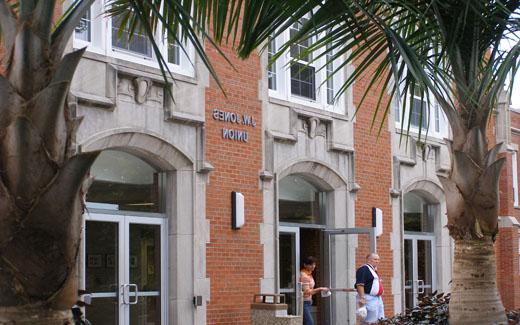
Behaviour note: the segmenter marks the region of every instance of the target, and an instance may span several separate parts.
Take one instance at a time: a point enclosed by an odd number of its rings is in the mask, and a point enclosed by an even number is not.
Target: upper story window
[[[327,104],[329,105],[333,105],[336,92],[334,88],[335,85],[334,80],[335,79],[334,72],[334,64],[332,63],[332,59],[333,55],[331,53],[327,53],[326,56],[326,78]],[[330,49],[330,43],[327,47],[327,49]]]
[[[152,58],[152,45],[150,40],[144,33],[139,26],[131,34],[129,26],[122,26],[122,17],[114,17],[111,24],[112,34],[112,48],[126,51],[140,55],[142,55],[148,58]]]
[[[86,42],[90,42],[91,40],[91,13],[92,12],[88,11],[83,18],[81,18],[79,25],[76,27],[75,32],[75,38],[82,41]]]
[[[319,58],[320,52],[318,51],[305,56],[299,56],[315,42],[315,38],[310,38],[292,45],[287,52],[280,56],[278,60],[268,67],[267,76],[268,76],[269,94],[272,97],[289,101],[308,106],[338,113],[345,114],[345,108],[343,96],[338,99],[335,98],[343,80],[339,73],[334,74],[336,63],[332,62],[326,63],[333,57],[330,53]],[[292,24],[290,28],[282,33],[278,37],[269,40],[267,53],[269,60],[275,55],[280,47],[284,44],[293,36],[297,34],[302,27],[307,21],[307,19],[303,19],[299,22]]]
[[[268,88],[276,91],[277,89],[277,82],[276,84],[277,77],[276,73],[277,67],[276,62],[273,62],[268,68]],[[276,46],[276,39],[272,38],[270,38],[268,46],[268,59],[270,62],[272,58],[275,54]]]
[[[421,128],[421,133],[438,138],[444,138],[449,136],[449,125],[446,116],[432,96],[430,98],[429,107],[426,97],[420,95],[419,91],[414,91],[414,93],[407,96],[407,99],[398,100],[394,100],[395,112],[394,110],[396,126],[398,129],[407,130],[410,126],[410,132],[418,133]],[[404,112],[404,100],[406,100],[406,112]],[[403,119],[403,114],[405,115]]]
[[[129,26],[120,26],[124,23],[120,17],[108,17],[103,14],[104,5],[102,0],[96,0],[83,18],[75,31],[73,44],[75,48],[87,47],[88,51],[153,67],[158,67],[157,59],[150,40],[143,29],[137,26],[132,30]],[[173,42],[169,42],[165,36],[161,34],[161,25],[157,29],[156,40],[162,55],[169,65],[170,71],[190,76],[194,76],[194,70],[189,58],[194,56],[194,51],[190,43],[185,45],[186,53],[180,49],[179,43]]]
[[[418,91],[415,91],[412,97],[412,101],[410,121],[411,126],[418,128],[426,128],[428,125],[428,114],[426,98],[422,97]]]
[[[312,44],[313,39],[307,39],[295,44],[290,47],[290,59],[296,60],[290,67],[290,77],[291,81],[290,86],[291,95],[301,97],[312,100],[316,100],[316,71],[315,62],[312,61],[312,54],[301,56]],[[290,29],[289,35],[291,38],[297,34],[301,28],[307,21],[305,18],[301,23],[299,22],[293,24]]]

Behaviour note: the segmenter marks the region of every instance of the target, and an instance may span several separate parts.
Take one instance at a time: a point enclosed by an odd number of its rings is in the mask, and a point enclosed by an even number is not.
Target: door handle
[[[124,284],[121,286],[122,290],[122,299],[123,304],[129,304],[129,295],[128,284]]]
[[[139,293],[137,284],[129,284],[127,285],[129,289],[128,291],[130,294],[130,288],[134,287],[135,288],[134,293],[135,293],[135,297],[134,301],[130,301],[130,297],[129,296],[129,300],[128,304],[130,305],[134,305],[138,303],[138,298],[139,298],[138,293],[138,291]]]
[[[417,280],[417,284],[418,292],[416,293],[420,294],[424,294],[425,290],[424,285],[424,280]]]
[[[123,284],[122,286],[122,290],[123,304],[132,305],[134,305],[138,303],[138,288],[137,284]],[[131,302],[130,296],[130,292],[131,288],[134,288],[135,299]]]

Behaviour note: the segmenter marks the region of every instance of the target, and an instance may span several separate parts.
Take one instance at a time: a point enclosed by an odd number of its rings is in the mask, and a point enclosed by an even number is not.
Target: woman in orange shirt
[[[304,306],[303,307],[303,325],[314,325],[314,321],[312,317],[311,311],[312,301],[312,296],[323,291],[330,291],[327,287],[314,288],[315,282],[312,273],[316,266],[316,259],[311,256],[307,256],[303,261],[303,266],[300,273],[300,282],[302,285]]]

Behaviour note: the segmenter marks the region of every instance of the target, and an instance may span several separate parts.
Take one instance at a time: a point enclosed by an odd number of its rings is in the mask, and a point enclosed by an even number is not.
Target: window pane
[[[334,70],[333,68],[332,57],[333,57],[332,53],[327,53],[326,56],[326,76],[327,80],[326,84],[327,94],[327,104],[331,105],[334,104],[334,78],[333,74]],[[327,50],[330,50],[331,47],[329,43],[327,46]]]
[[[137,284],[140,292],[160,292],[161,288],[160,284],[161,278],[161,271],[160,231],[161,229],[159,225],[130,224],[130,283]]]
[[[176,42],[170,42],[172,43],[168,43],[168,62],[174,64],[179,65],[180,63],[180,52],[181,50],[179,44]]]
[[[295,277],[296,272],[295,267],[296,258],[295,254],[296,248],[295,249],[296,240],[294,234],[286,233],[280,233],[279,238],[279,248],[280,282],[280,289],[291,289],[295,290],[295,286],[296,282]]]
[[[427,126],[428,115],[427,117],[426,103],[424,100],[419,97],[414,97],[412,107],[411,118],[410,122],[412,126],[419,127],[420,124],[423,129]]]
[[[95,178],[87,194],[87,202],[98,203],[99,208],[133,211],[159,212],[159,175],[150,165],[138,158],[127,153],[116,151],[104,151],[100,155],[91,168],[91,175]]]
[[[274,90],[278,89],[277,88],[276,75],[276,61],[269,66],[268,67],[268,81],[269,89]],[[268,59],[269,63],[270,61],[275,54],[276,50],[276,46],[275,39],[271,37],[268,46]]]
[[[432,240],[417,240],[417,274],[419,280],[423,280],[425,286],[429,286],[429,291],[431,290],[432,280]],[[427,292],[425,287],[425,293],[430,293],[432,292]]]
[[[395,122],[401,122],[401,118],[400,107],[399,102],[396,100],[394,100],[394,108]]]
[[[413,278],[413,241],[411,240],[405,239],[404,244],[404,255],[405,277],[405,299],[407,308],[412,308],[414,305],[414,301]]]
[[[140,29],[139,24],[135,29],[131,35],[129,31],[130,30],[129,26],[124,26],[120,33],[119,29],[122,23],[121,17],[112,17],[112,42],[113,48],[121,49],[127,51],[143,55],[150,58],[152,57],[152,48],[151,43],[143,30]]]
[[[89,9],[81,19],[79,24],[78,25],[75,29],[75,38],[81,40],[88,42],[92,41],[91,40],[91,14]]]
[[[290,47],[290,54],[292,58],[298,58],[299,61],[309,62],[312,58],[310,55],[311,54],[301,57],[298,56],[306,50],[306,49],[310,47],[311,43],[311,39],[305,39],[301,41],[297,43],[296,43]],[[297,34],[298,32],[302,27],[308,20],[309,19],[303,19],[302,18],[301,23],[297,22],[292,25],[289,32],[291,38]]]
[[[85,253],[86,251],[85,264],[86,273],[85,280],[86,289],[90,292],[97,293],[103,292],[108,293],[113,292],[115,297],[118,289],[118,270],[119,266],[118,245],[119,241],[118,237],[119,229],[117,223],[109,222],[92,221],[88,220],[86,223]]]
[[[323,223],[322,217],[324,214],[324,201],[325,195],[310,183],[302,177],[297,175],[291,175],[281,179],[279,186],[280,191],[279,202],[279,220],[283,222],[306,223],[320,224]]]
[[[434,232],[434,218],[436,214],[436,206],[428,203],[421,197],[413,193],[407,193],[404,197],[404,211],[403,215],[404,219],[404,231],[423,232]]]
[[[181,52],[182,50],[178,41],[179,37],[179,33],[177,33],[177,39],[176,39],[172,37],[166,37],[166,35],[163,39],[163,44],[168,44],[167,49],[167,62],[170,63],[177,65],[180,65],[180,60]]]
[[[130,305],[130,325],[161,325],[161,300],[159,296],[145,296],[143,297],[139,297],[139,304],[134,305]],[[95,324],[101,324],[100,322]],[[134,299],[133,297],[130,299]]]
[[[294,63],[291,67],[291,94],[315,100],[315,68],[307,65],[298,63]]]
[[[436,132],[440,132],[440,109],[438,104],[435,104],[435,130]]]
[[[114,293],[114,297],[104,298],[93,298],[91,304],[85,307],[85,316],[87,317],[91,324],[100,324],[115,325],[119,324],[119,305],[118,298]]]

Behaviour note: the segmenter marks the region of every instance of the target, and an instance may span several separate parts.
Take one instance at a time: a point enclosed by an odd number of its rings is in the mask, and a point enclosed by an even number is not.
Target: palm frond
[[[66,47],[66,45],[73,33],[75,28],[79,23],[81,19],[90,8],[90,7],[95,0],[74,0],[57,22],[51,36],[51,58],[56,62],[61,58]]]
[[[415,92],[429,104],[435,101],[444,112],[452,128],[454,138],[463,138],[468,130],[476,126],[484,129],[491,109],[495,104],[503,84],[518,68],[518,47],[516,46],[506,54],[497,51],[501,39],[519,32],[518,0],[495,1],[491,0],[458,1],[422,0],[417,1],[401,0],[376,1],[372,0],[349,1],[345,0],[305,1],[259,1],[251,11],[243,10],[247,27],[242,27],[239,50],[241,56],[246,57],[256,48],[265,44],[268,38],[279,34],[296,22],[301,22],[305,16],[309,18],[298,31],[273,57],[273,62],[293,45],[311,39],[319,39],[292,61],[312,55],[313,61],[328,59],[326,63],[344,59],[333,72],[338,73],[345,65],[353,65],[357,68],[347,77],[338,94],[343,93],[357,81],[368,78],[366,91],[361,98],[362,103],[371,91],[379,91],[376,112],[380,109],[387,113],[389,106],[382,99],[383,91],[402,98],[402,105],[407,114],[411,114],[411,109],[406,110],[406,98]]]

